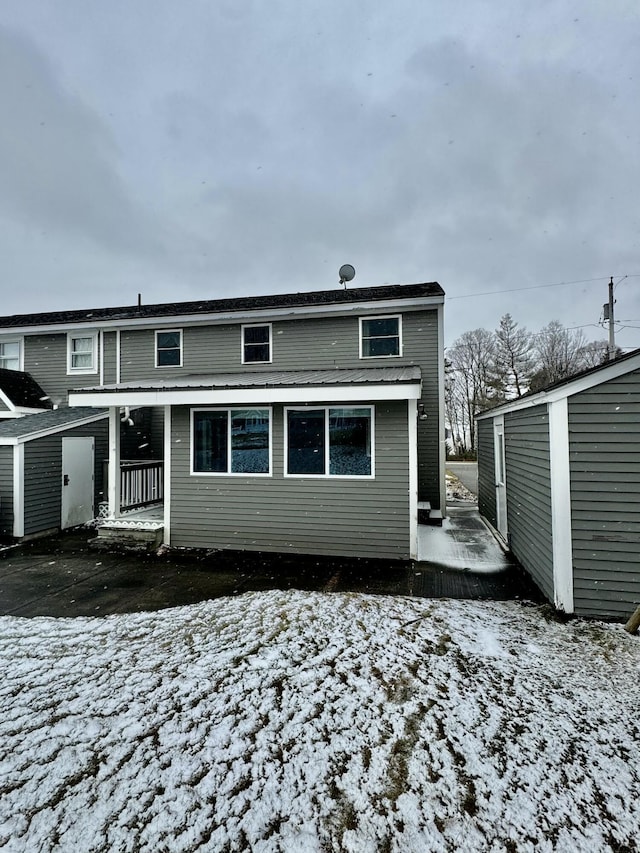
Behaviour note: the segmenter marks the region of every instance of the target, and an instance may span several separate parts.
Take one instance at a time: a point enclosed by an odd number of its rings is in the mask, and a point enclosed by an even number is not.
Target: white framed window
[[[0,368],[21,371],[23,368],[22,345],[22,339],[10,340],[0,342]]]
[[[272,411],[270,407],[254,408],[197,408],[191,410],[191,475],[211,475],[270,476],[272,463],[271,441]]]
[[[67,338],[67,370],[68,374],[90,374],[97,373],[97,348],[98,332],[83,332],[81,333],[68,333]]]
[[[389,315],[384,316],[360,318],[360,358],[381,358],[398,357],[402,355],[402,315]]]
[[[272,328],[270,323],[262,324],[243,325],[241,328],[242,342],[242,364],[261,363],[271,363],[272,359],[271,348],[271,334]]]
[[[319,406],[317,407],[293,408],[285,407],[285,476],[356,478],[371,478],[375,477],[374,464],[374,406],[340,407]]]
[[[155,367],[181,367],[183,362],[182,329],[174,329],[172,330],[155,331]]]

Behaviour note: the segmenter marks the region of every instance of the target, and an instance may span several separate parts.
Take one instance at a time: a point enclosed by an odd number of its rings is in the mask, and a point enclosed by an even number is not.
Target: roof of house
[[[29,326],[80,323],[168,317],[196,314],[209,314],[285,308],[291,308],[382,301],[393,299],[413,299],[429,297],[444,297],[444,292],[438,282],[368,287],[270,295],[156,304],[14,315],[0,317],[0,328],[17,328]]]
[[[83,421],[91,421],[100,419],[108,415],[107,411],[89,407],[62,407],[57,409],[27,415],[22,417],[0,420],[0,439],[20,438],[43,433],[55,432],[76,426]]]
[[[518,398],[485,410],[477,414],[476,418],[481,419],[509,411],[531,407],[546,402],[568,397],[587,389],[636,370],[640,370],[640,348],[603,364],[583,370],[578,373],[555,382],[537,391],[527,393]]]
[[[168,391],[188,389],[223,389],[268,388],[335,385],[400,384],[420,381],[421,371],[419,366],[406,366],[345,369],[269,371],[191,375],[83,388],[75,389],[72,393],[77,395],[126,391]]]
[[[0,392],[10,403],[12,407],[36,409],[52,409],[52,402],[40,386],[29,373],[10,369],[0,368]]]

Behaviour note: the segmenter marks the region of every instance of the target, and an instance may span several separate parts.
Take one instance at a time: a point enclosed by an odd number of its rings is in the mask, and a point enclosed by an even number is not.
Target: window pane
[[[72,351],[75,353],[91,353],[93,348],[93,339],[90,337],[84,337],[80,338],[72,338]]]
[[[363,339],[363,356],[367,357],[371,357],[393,355],[399,355],[399,338],[379,338]]]
[[[270,361],[269,344],[260,344],[258,345],[245,345],[244,350],[244,361],[249,363],[260,362],[266,362]]]
[[[270,326],[257,326],[255,327],[244,327],[244,340],[245,344],[254,344],[269,343]]]
[[[159,348],[157,355],[157,362],[158,366],[180,366],[180,349],[160,350]]]
[[[399,320],[396,316],[395,318],[386,318],[363,320],[363,337],[398,336],[399,332]]]
[[[251,410],[237,410],[232,412],[231,417],[232,450],[231,455],[231,469],[233,473],[269,473],[269,410],[253,409]]]
[[[288,411],[288,451],[287,470],[289,474],[325,474],[325,410]]]
[[[371,413],[369,409],[330,409],[329,414],[329,436],[330,474],[337,475],[366,476],[371,475]]]
[[[93,359],[91,354],[77,353],[72,353],[71,364],[72,368],[91,368]]]
[[[164,332],[158,333],[157,338],[158,349],[175,348],[180,348],[180,332],[176,331],[171,332]]]
[[[193,470],[201,472],[227,472],[227,436],[228,414],[225,410],[220,412],[194,412],[194,425]]]

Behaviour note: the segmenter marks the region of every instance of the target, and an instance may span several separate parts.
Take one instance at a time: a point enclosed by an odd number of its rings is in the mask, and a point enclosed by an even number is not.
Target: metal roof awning
[[[69,406],[97,406],[218,405],[247,405],[271,403],[350,402],[369,400],[398,400],[419,399],[421,395],[421,370],[416,366],[347,369],[279,371],[192,375],[72,390],[69,394]]]

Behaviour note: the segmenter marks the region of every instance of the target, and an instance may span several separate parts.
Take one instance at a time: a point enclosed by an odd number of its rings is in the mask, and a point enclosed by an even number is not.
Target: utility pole
[[[614,318],[614,299],[613,292],[614,288],[613,277],[610,277],[610,281],[608,287],[609,297],[608,302],[603,307],[604,319],[609,321],[608,361],[615,359],[615,341]]]

